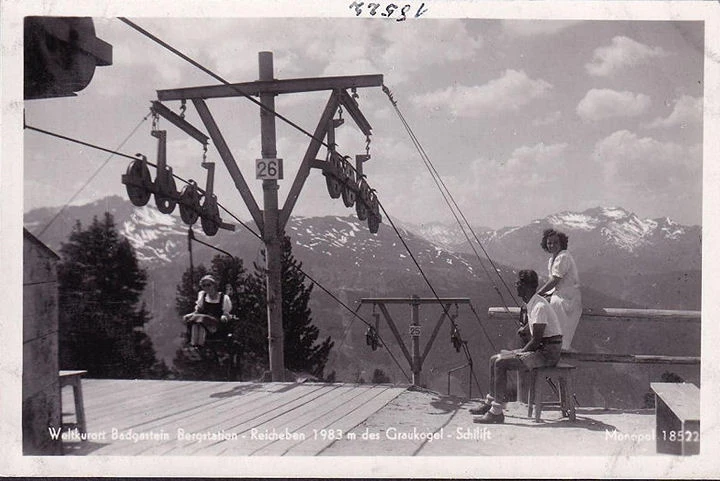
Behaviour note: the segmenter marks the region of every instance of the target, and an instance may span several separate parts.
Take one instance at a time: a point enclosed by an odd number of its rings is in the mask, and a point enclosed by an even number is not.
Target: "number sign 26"
[[[283,166],[282,159],[256,159],[256,179],[269,180],[278,180],[283,178]]]

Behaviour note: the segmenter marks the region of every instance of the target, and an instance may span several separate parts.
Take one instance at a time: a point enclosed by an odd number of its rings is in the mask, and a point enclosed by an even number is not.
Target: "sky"
[[[682,21],[435,19],[399,22],[364,18],[130,18],[136,23],[230,82],[248,82],[258,79],[258,51],[273,51],[276,79],[382,74],[400,110],[470,223],[493,228],[521,225],[560,211],[579,211],[598,206],[619,206],[646,218],[668,217],[683,224],[702,224],[704,44],[703,22]],[[154,163],[157,149],[150,118],[120,147],[122,143],[147,114],[159,90],[219,83],[115,18],[95,18],[96,36],[113,45],[113,65],[97,68],[92,83],[75,97],[25,101],[25,123],[131,155],[142,152]],[[371,160],[364,165],[368,180],[393,220],[415,223],[451,222],[451,213],[389,100],[379,87],[358,89],[358,104],[374,129],[370,145]],[[127,198],[120,179],[130,160],[28,131],[24,133],[24,211],[67,203],[84,204],[115,193]],[[260,157],[259,108],[243,97],[208,100],[208,104],[262,209],[261,181],[254,179],[254,161]],[[168,131],[168,162],[178,176],[205,184],[201,145],[161,118],[158,128]],[[321,172],[313,169],[292,215],[354,215],[354,210],[329,197]],[[278,192],[283,203],[310,138],[277,120],[277,150],[286,170]],[[329,92],[279,95],[275,110],[313,132]],[[219,202],[243,220],[251,218],[215,148],[210,146],[207,160],[217,162],[215,189]],[[366,139],[345,112],[346,123],[336,131],[340,152],[352,156],[365,152]],[[190,102],[185,119],[204,130]],[[180,102],[166,102],[166,106],[179,113]],[[95,179],[87,180],[107,160]]]
[[[0,237],[0,288],[8,310],[0,319],[0,331],[9,338],[0,377],[9,395],[2,396],[2,439],[17,444],[20,423],[22,334],[18,326],[23,287],[21,213],[39,207],[86,203],[113,194],[126,196],[120,180],[129,160],[21,129],[23,108],[26,123],[131,155],[141,152],[154,161],[156,145],[149,120],[128,138],[147,113],[157,90],[218,83],[112,17],[127,16],[233,83],[257,80],[257,52],[274,51],[276,78],[381,74],[418,139],[472,224],[494,227],[518,225],[564,210],[581,210],[600,205],[623,207],[643,217],[668,217],[685,224],[703,224],[703,316],[713,320],[718,312],[717,261],[713,246],[717,245],[720,169],[718,165],[718,19],[717,2],[675,2],[425,1],[429,11],[420,19],[403,22],[355,16],[344,1],[282,0],[256,3],[255,9],[273,9],[252,18],[220,18],[255,14],[242,0],[126,2],[106,0],[0,0],[2,101]],[[113,45],[113,66],[98,68],[92,83],[76,97],[22,102],[20,29],[25,12],[95,16],[97,36]],[[371,159],[364,170],[387,211],[395,218],[409,222],[450,221],[449,212],[387,98],[377,87],[359,90],[359,105],[373,127]],[[344,463],[297,459],[242,462],[243,473],[340,476],[350,473],[432,477],[463,476],[472,469],[520,476],[557,475],[557,463],[532,464],[512,456],[503,463],[472,464],[466,459],[441,464],[431,459],[402,464],[373,459]],[[175,459],[170,461],[78,463],[18,458],[10,448],[9,472],[55,474],[68,467],[85,474],[163,475],[199,472],[237,475],[237,464]],[[253,177],[254,160],[260,156],[258,108],[243,98],[207,102],[257,199],[261,183]],[[706,454],[686,460],[657,457],[651,460],[596,456],[562,464],[573,476],[646,473],[660,478],[716,472],[717,462]],[[201,146],[162,120],[169,137],[169,162],[177,175],[204,183]],[[312,172],[293,214],[300,215],[351,215],[340,200],[329,199],[321,173]],[[276,101],[277,111],[313,131],[328,93],[282,95]],[[285,179],[280,182],[280,198],[284,199],[309,140],[305,136],[278,122],[278,156],[285,160]],[[713,340],[718,339],[718,323],[703,323],[703,399],[720,398]],[[244,220],[250,217],[223,166],[219,165],[216,186],[220,202]],[[365,152],[365,140],[349,121],[337,132],[341,151],[350,155]],[[716,424],[717,413],[705,403],[702,415],[706,426]],[[191,106],[185,118],[201,126]],[[704,33],[702,23],[662,20],[709,20]],[[717,431],[707,430],[706,442],[710,446]],[[214,147],[207,159],[221,163]],[[705,51],[704,34],[713,40]],[[215,18],[183,20],[177,16]],[[502,20],[521,16],[532,20]],[[178,103],[167,103],[177,113]]]

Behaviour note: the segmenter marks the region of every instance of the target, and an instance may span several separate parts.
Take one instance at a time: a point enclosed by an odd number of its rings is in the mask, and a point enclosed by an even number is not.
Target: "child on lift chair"
[[[189,328],[189,336],[190,346],[194,348],[202,347],[205,343],[207,334],[216,332],[220,322],[228,322],[232,305],[229,296],[219,292],[217,279],[210,275],[206,275],[200,281],[201,290],[199,291],[194,313],[185,314],[184,319]]]

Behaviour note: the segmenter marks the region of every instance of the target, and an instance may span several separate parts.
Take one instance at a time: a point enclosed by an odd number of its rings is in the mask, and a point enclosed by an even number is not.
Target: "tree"
[[[240,259],[223,256],[214,256],[210,273],[218,279],[221,289],[230,295],[235,318],[228,327],[230,336],[236,349],[235,353],[223,351],[222,344],[217,344],[211,349],[201,351],[201,359],[190,359],[183,350],[179,350],[174,361],[175,375],[183,379],[227,380],[252,379],[260,377],[268,367],[267,320],[265,269],[255,263],[253,274],[247,274]],[[313,286],[305,284],[305,276],[301,270],[301,264],[293,257],[290,239],[285,236],[283,244],[282,271],[284,354],[286,368],[292,371],[308,373],[321,378],[333,343],[330,336],[318,344],[319,330],[312,323],[311,311],[308,305]],[[176,306],[179,315],[183,315],[193,310],[198,290],[191,281],[189,271],[185,271],[177,289]],[[227,354],[236,355],[232,369],[220,362]],[[207,271],[200,265],[193,276],[195,282]]]
[[[146,378],[161,377],[167,373],[167,366],[157,361],[152,343],[142,327],[152,318],[140,299],[146,283],[146,272],[140,268],[133,247],[116,231],[113,216],[106,212],[103,221],[94,218],[92,224],[84,230],[80,222],[76,223],[67,243],[63,244],[60,250],[62,259],[58,266],[60,363],[61,369],[86,369],[89,377],[116,378]]]
[[[389,383],[392,381],[391,380],[383,370],[379,368],[375,368],[371,381],[371,383],[376,384],[380,384]]]
[[[684,379],[676,373],[669,371],[665,371],[661,374],[661,378],[660,382],[671,383],[680,383],[684,382]],[[645,394],[643,399],[644,403],[644,408],[655,408],[655,394],[652,390],[648,390]]]
[[[291,239],[286,235],[283,240],[282,271],[282,307],[284,342],[284,359],[286,368],[295,372],[306,372],[321,378],[331,349],[334,343],[329,336],[317,345],[319,330],[312,322],[312,314],[308,305],[314,284],[305,285],[306,276],[302,271],[302,264],[293,257]],[[246,294],[249,298],[249,307],[257,326],[263,329],[264,338],[267,339],[266,286],[264,268],[255,263],[255,272],[248,281]],[[267,341],[257,348],[262,350],[262,359],[268,360]]]
[[[196,353],[190,353],[185,349],[179,349],[173,362],[175,376],[182,379],[205,380],[240,380],[254,372],[253,366],[258,363],[255,347],[257,343],[254,338],[263,334],[255,329],[244,315],[246,298],[244,294],[247,274],[241,259],[218,254],[212,260],[210,272],[202,265],[197,266],[191,274],[189,269],[185,271],[176,290],[176,311],[181,316],[193,311],[197,300],[199,279],[209,273],[218,280],[220,290],[230,297],[233,307],[231,313],[233,317],[228,323],[222,324],[216,333],[208,335],[205,349],[201,349]]]

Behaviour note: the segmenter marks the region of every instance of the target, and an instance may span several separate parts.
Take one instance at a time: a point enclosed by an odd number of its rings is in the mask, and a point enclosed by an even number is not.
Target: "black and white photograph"
[[[381,2],[162,2],[143,6],[118,2],[3,2],[2,154],[0,227],[3,315],[2,438],[15,453],[0,465],[0,474],[58,475],[356,477],[705,477],[717,472],[717,338],[717,245],[720,6],[715,2]]]

